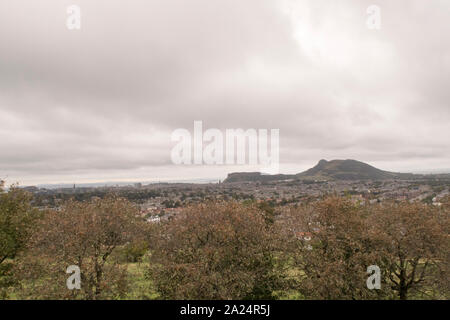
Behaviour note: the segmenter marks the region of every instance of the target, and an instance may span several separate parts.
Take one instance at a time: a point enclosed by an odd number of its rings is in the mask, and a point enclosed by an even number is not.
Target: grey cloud
[[[365,27],[366,9],[372,1],[284,0],[184,0],[122,1],[116,0],[76,1],[82,9],[82,29],[71,32],[65,28],[66,7],[75,1],[41,1],[7,0],[0,3],[0,175],[25,182],[83,179],[105,179],[128,176],[149,180],[172,175],[225,174],[234,168],[175,168],[170,167],[171,132],[180,126],[192,130],[193,120],[202,120],[205,128],[280,128],[281,161],[286,170],[305,169],[321,158],[355,158],[394,169],[422,170],[447,167],[450,151],[448,139],[450,114],[448,84],[450,79],[449,2],[440,0],[376,1],[382,10],[382,30],[373,32]]]

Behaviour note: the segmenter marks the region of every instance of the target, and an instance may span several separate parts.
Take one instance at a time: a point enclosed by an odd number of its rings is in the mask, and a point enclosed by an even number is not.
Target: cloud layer
[[[450,3],[445,0],[422,0],[376,1],[381,10],[381,30],[371,30],[366,27],[368,1],[352,0],[344,3],[328,0],[129,0],[89,0],[53,1],[4,0],[0,4],[0,178],[26,183],[96,181],[125,179],[148,180],[225,176],[227,172],[253,168],[215,167],[173,167],[170,158],[170,133],[177,128],[192,129],[194,120],[201,120],[207,128],[280,128],[280,157],[282,172],[296,172],[311,166],[321,158],[356,158],[388,170],[415,171],[449,168],[450,78]],[[81,30],[68,31],[66,7],[75,3],[81,7]]]

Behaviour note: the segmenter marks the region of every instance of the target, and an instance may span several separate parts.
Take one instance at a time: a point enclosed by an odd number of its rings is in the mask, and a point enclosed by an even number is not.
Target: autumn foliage
[[[117,298],[123,297],[127,290],[127,281],[126,266],[122,265],[111,259],[114,250],[135,240],[143,229],[143,220],[138,217],[138,209],[126,200],[113,196],[102,199],[97,199],[87,202],[68,201],[58,210],[51,210],[45,213],[28,244],[29,248],[28,254],[22,257],[24,261],[21,272],[24,277],[35,277],[44,281],[34,280],[32,288],[28,288],[31,295],[37,298],[55,298],[60,299],[71,298],[94,299]],[[81,278],[82,286],[81,290],[68,290],[66,284],[67,275],[66,268],[71,265],[77,265],[81,270]]]
[[[399,202],[386,202],[375,204],[353,201],[349,198],[334,196],[293,207],[287,212],[279,213],[276,209],[252,202],[206,202],[186,207],[171,219],[154,224],[141,217],[138,207],[125,199],[112,195],[87,201],[70,200],[51,210],[40,211],[33,208],[30,195],[14,186],[7,192],[0,188],[0,293],[2,298],[34,299],[126,299],[137,286],[143,291],[130,297],[169,299],[276,299],[280,298],[321,299],[449,299],[450,200],[445,198],[440,206],[421,203]],[[66,285],[67,266],[77,265],[81,271],[81,290],[69,290]],[[381,288],[372,290],[367,287],[367,267],[377,265],[381,271]],[[139,278],[129,270],[140,268]]]
[[[353,203],[349,198],[331,197],[305,207],[301,207],[292,211],[287,226],[290,231],[302,230],[301,234],[308,234],[310,238],[306,242],[304,236],[294,237],[291,246],[296,268],[300,270],[297,287],[305,297],[319,299],[392,299],[425,298],[444,299],[449,297],[448,275],[449,257],[449,212],[448,208],[417,203],[401,202],[390,202],[372,205]],[[367,267],[372,265],[377,265],[381,270],[381,290],[369,290],[366,285]]]
[[[256,207],[242,205],[234,202],[227,203],[215,202],[188,207],[183,213],[161,228],[156,244],[152,252],[150,271],[163,298],[174,299],[268,299],[273,298],[273,293],[280,285],[282,275],[281,271],[282,263],[279,252],[280,239],[274,227],[268,224],[265,218],[265,213]]]

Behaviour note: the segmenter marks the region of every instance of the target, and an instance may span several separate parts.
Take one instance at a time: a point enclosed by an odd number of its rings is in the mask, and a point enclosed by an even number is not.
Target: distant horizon
[[[9,187],[12,184],[19,183],[19,187],[29,187],[34,186],[42,188],[49,188],[70,187],[75,184],[77,187],[92,186],[108,186],[108,187],[117,185],[122,186],[132,185],[136,183],[142,183],[142,185],[164,183],[190,183],[194,184],[209,183],[213,183],[224,180],[230,173],[241,172],[260,172],[257,170],[253,170],[250,169],[246,170],[235,170],[229,171],[224,174],[214,176],[198,177],[194,176],[184,177],[179,177],[145,178],[127,178],[115,180],[114,179],[78,181],[54,182],[50,181],[39,183],[31,183],[23,184],[19,181],[12,182],[7,179],[5,181]],[[434,169],[422,169],[406,171],[396,171],[378,167],[368,163],[370,165],[382,170],[401,173],[424,174],[450,174],[450,168]],[[312,167],[317,164],[318,160],[315,164],[300,171],[290,170],[284,172],[280,172],[280,174],[294,174],[302,172]],[[337,160],[337,159],[328,160],[328,161]]]

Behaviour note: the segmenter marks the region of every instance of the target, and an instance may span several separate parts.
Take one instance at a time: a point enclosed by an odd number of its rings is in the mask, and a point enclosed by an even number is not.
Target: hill
[[[293,175],[286,175],[282,174],[274,175],[264,175],[258,172],[253,172],[247,173],[243,172],[239,173],[231,173],[223,182],[263,181],[269,181],[295,179],[300,180],[376,180],[399,179],[410,179],[415,177],[415,175],[407,173],[398,173],[381,170],[363,162],[349,159],[345,160],[333,160],[329,161],[321,159],[317,165],[303,172]]]
[[[380,180],[405,178],[411,174],[404,174],[385,171],[379,169],[360,161],[348,159],[349,160],[334,160],[330,161],[324,160],[320,160],[318,164],[312,168],[296,175],[297,178],[327,180]]]

